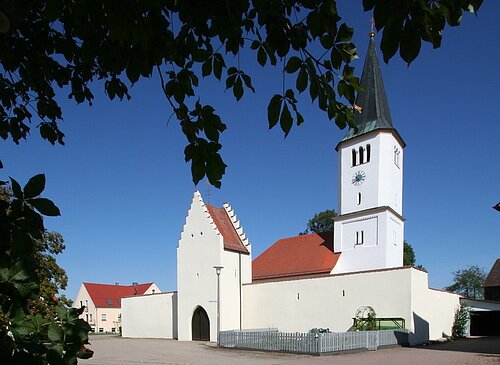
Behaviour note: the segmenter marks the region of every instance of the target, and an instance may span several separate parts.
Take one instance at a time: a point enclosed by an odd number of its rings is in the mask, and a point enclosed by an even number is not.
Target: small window
[[[92,322],[93,320],[92,314],[89,314],[89,322]]]
[[[352,149],[352,166],[356,166],[357,164],[357,158],[356,158],[357,156],[356,155],[357,153],[355,149]]]
[[[99,328],[99,333],[103,333],[104,332],[104,328]]]
[[[106,298],[106,302],[108,306],[112,306],[113,304],[113,303],[112,299],[108,298]]]
[[[358,193],[357,196],[357,205],[360,205],[361,203],[361,199],[362,201],[361,197],[361,193]]]
[[[115,327],[112,327],[111,330],[112,333],[115,333],[116,329],[115,331]]]
[[[80,301],[80,307],[83,307],[83,301]]]
[[[370,144],[367,144],[366,149],[366,161],[367,163],[370,162],[371,154],[371,148]]]
[[[101,316],[101,321],[107,321],[107,314],[106,313],[102,313]]]
[[[394,164],[398,167],[400,167],[400,151],[398,147],[394,146]]]
[[[364,162],[364,149],[361,145],[359,148],[359,164],[363,164]]]
[[[120,312],[118,315],[118,321],[121,321],[121,316],[122,316]]]
[[[362,245],[364,242],[364,231],[356,231],[356,245]]]

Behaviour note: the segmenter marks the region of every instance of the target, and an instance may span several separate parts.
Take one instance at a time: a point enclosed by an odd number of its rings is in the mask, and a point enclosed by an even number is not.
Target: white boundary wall
[[[123,298],[121,302],[122,308],[122,336],[133,338],[159,338],[172,339],[177,338],[177,292],[169,292],[167,293],[155,294]]]
[[[306,332],[313,328],[327,328],[335,332],[346,332],[352,325],[356,311],[359,307],[368,305],[374,308],[378,317],[400,317],[405,319],[407,329],[414,333],[410,335],[410,344],[421,343],[441,338],[443,334],[450,335],[454,312],[459,305],[459,295],[428,289],[427,273],[411,268],[398,268],[336,275],[318,278],[256,283],[244,285],[243,328],[277,328],[284,332]]]

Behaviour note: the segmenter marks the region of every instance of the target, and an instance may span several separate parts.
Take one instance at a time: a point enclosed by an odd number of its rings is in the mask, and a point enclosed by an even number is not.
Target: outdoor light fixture
[[[215,269],[217,277],[217,347],[221,346],[220,345],[220,277],[221,271],[224,267],[220,265],[216,265],[212,267]]]

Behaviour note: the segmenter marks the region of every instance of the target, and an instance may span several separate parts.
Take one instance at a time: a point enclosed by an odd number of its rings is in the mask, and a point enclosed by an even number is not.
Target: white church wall
[[[362,306],[368,305],[374,308],[378,318],[389,318],[400,317],[405,319],[406,328],[413,332],[410,337],[412,345],[442,338],[443,334],[450,335],[455,310],[459,304],[459,296],[445,292],[429,289],[427,273],[413,268],[398,268],[336,275],[327,277],[260,283],[244,285],[244,328],[276,328],[284,332],[306,332],[313,328],[328,328],[333,331],[347,331],[352,325],[356,310]]]
[[[387,239],[386,243],[387,247],[385,251],[386,253],[386,267],[396,267],[403,266],[403,259],[404,237],[404,221],[391,212],[389,210],[386,215],[387,222],[386,229],[387,229],[386,234]]]
[[[428,288],[428,273],[416,269],[412,269],[411,285],[412,294],[411,292],[412,302],[411,307],[412,311],[411,318],[411,329],[413,333],[410,337],[410,344],[415,344],[424,343],[430,340],[436,340],[446,336],[451,336],[451,331],[453,323],[455,311],[459,306],[460,302],[460,296],[456,294]]]
[[[172,339],[177,338],[177,292],[166,293],[154,294],[124,298],[122,300],[122,336],[133,338],[157,338]]]
[[[206,311],[210,322],[210,340],[215,341],[216,337],[216,286],[217,278],[213,266],[221,264],[221,254],[223,250],[223,239],[216,229],[204,204],[200,194],[196,192],[186,220],[177,251],[177,278],[178,300],[178,340],[192,340],[192,315],[199,305]]]
[[[240,258],[243,259],[246,255],[230,251],[224,251],[222,254],[222,264],[224,267],[221,272],[220,280],[221,284],[220,294],[221,296],[221,312],[224,311],[224,316],[221,316],[221,330],[240,329],[240,310],[242,303],[240,285]]]
[[[374,308],[378,317],[403,317],[406,321],[410,320],[411,307],[410,268],[365,272],[355,273],[310,279],[304,279],[251,284],[243,286],[244,290],[244,328],[264,328],[273,327],[285,332],[306,332],[313,328],[328,328],[333,331],[347,331],[352,325],[356,310],[362,306],[370,305]]]

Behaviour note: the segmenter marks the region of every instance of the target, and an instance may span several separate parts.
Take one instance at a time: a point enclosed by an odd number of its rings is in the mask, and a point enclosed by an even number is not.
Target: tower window
[[[358,193],[357,196],[357,205],[360,205],[361,203],[361,193]]]
[[[400,167],[400,151],[398,147],[394,146],[394,164],[398,167]]]
[[[357,160],[356,156],[357,158],[356,154],[357,154],[355,149],[352,149],[352,166],[356,166],[357,164]]]
[[[361,145],[359,148],[359,163],[362,164],[364,163],[364,149]]]
[[[371,148],[370,144],[367,144],[366,149],[366,161],[367,163],[370,162],[371,152]]]
[[[364,231],[356,231],[356,245],[362,245],[364,242]]]

